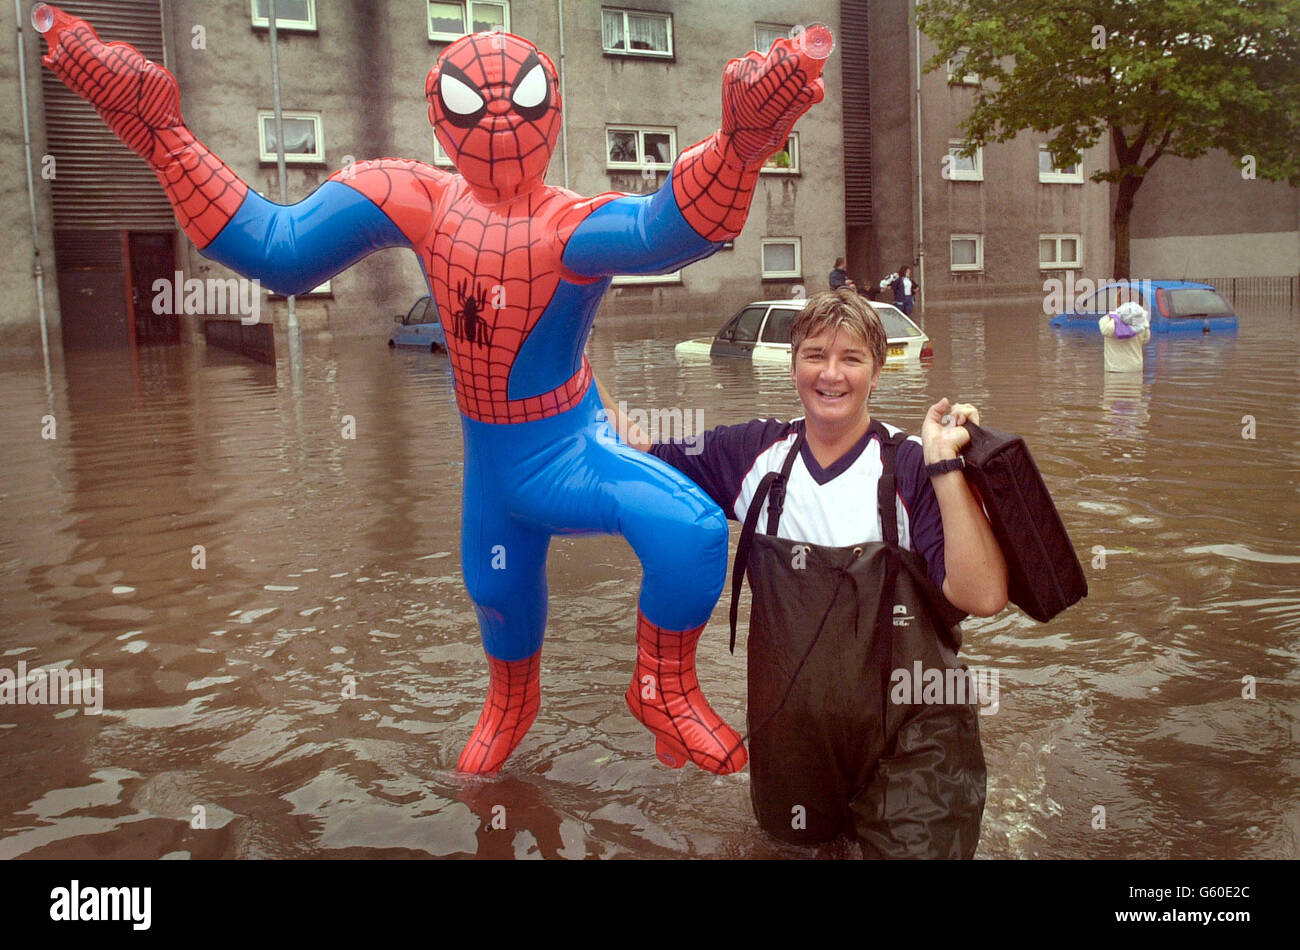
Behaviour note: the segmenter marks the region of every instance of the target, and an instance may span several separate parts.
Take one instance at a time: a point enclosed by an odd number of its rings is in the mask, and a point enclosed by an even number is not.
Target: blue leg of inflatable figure
[[[634,715],[656,735],[659,758],[674,768],[689,760],[712,772],[727,773],[742,768],[747,758],[739,735],[714,713],[700,691],[694,668],[695,644],[725,582],[728,531],[721,510],[684,476],[649,456],[613,442],[594,421],[600,401],[595,389],[572,411],[539,422],[505,427],[466,420],[465,512],[462,551],[467,585],[479,615],[482,636],[492,670],[488,701],[460,766],[465,771],[494,772],[505,761],[534,718],[539,704],[536,673],[546,618],[545,554],[551,533],[623,533],[640,559],[644,574],[639,602],[636,668],[626,699]]]

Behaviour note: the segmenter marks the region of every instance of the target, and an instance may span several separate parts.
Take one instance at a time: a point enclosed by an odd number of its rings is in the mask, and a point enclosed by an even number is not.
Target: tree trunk
[[[1134,205],[1134,197],[1142,182],[1142,178],[1130,175],[1119,180],[1117,198],[1114,211],[1113,222],[1115,245],[1113,266],[1111,276],[1113,280],[1127,280],[1131,278],[1130,235],[1130,220]]]

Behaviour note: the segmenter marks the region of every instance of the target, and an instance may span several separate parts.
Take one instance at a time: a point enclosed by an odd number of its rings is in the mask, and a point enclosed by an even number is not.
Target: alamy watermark
[[[56,887],[50,891],[51,904],[49,914],[52,921],[115,921],[130,922],[133,930],[140,931],[151,929],[151,886],[94,887],[82,885],[78,879],[72,879],[68,887]]]
[[[703,409],[683,409],[679,407],[653,408],[630,408],[625,401],[619,401],[616,415],[603,409],[598,412],[598,421],[608,422],[612,428],[617,418],[621,418],[630,426],[635,425],[647,439],[654,443],[677,441],[682,444],[686,455],[698,455],[703,452],[704,432]]]
[[[71,705],[86,706],[85,715],[100,715],[103,708],[103,670],[35,668],[29,672],[25,661],[19,661],[16,671],[0,667],[0,705]]]
[[[920,660],[915,660],[910,669],[900,668],[891,671],[890,701],[896,705],[962,705],[970,703],[978,704],[980,715],[995,715],[1000,708],[998,671],[986,668],[925,668]]]
[[[1150,280],[1076,277],[1072,270],[1066,270],[1063,278],[1046,278],[1043,283],[1044,294],[1042,308],[1045,315],[1053,316],[1064,313],[1075,312],[1086,304],[1091,304],[1089,312],[1106,313],[1109,309],[1109,300],[1089,299],[1102,290],[1107,290],[1116,295],[1115,305],[1127,299],[1146,301],[1145,305],[1149,311],[1155,296],[1154,286]]]
[[[238,315],[243,325],[254,325],[260,321],[261,286],[259,279],[231,278],[185,279],[182,271],[176,271],[173,278],[158,278],[153,283],[152,312],[157,315],[201,314],[206,315]]]

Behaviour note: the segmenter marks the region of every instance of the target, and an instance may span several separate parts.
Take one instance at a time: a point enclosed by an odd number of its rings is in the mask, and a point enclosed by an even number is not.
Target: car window
[[[406,324],[422,324],[430,321],[425,319],[427,309],[431,302],[431,298],[425,295],[415,302],[408,313],[406,320]]]
[[[1232,315],[1234,311],[1216,291],[1204,289],[1183,289],[1167,291],[1171,317],[1197,316],[1217,316]]]
[[[727,325],[718,335],[719,340],[730,342],[752,342],[756,340],[762,319],[767,310],[766,306],[759,307],[747,307],[731,321]]]
[[[788,345],[790,341],[790,332],[793,321],[800,311],[785,307],[773,307],[762,330],[762,342]]]
[[[919,337],[922,332],[903,316],[899,311],[890,308],[876,308],[879,314],[888,339]]]
[[[1133,301],[1150,311],[1151,305],[1143,293],[1134,286],[1122,285],[1110,285],[1085,296],[1075,312],[1082,314],[1094,314],[1113,313],[1124,303]]]

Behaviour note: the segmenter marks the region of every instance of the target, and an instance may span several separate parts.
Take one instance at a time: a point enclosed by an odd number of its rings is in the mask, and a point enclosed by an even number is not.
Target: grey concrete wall
[[[5,172],[0,178],[0,231],[5,237],[0,253],[0,346],[40,347],[36,282],[32,274],[37,245],[33,244],[27,187],[18,60],[18,35],[12,28],[14,13],[11,5],[0,8],[0,21],[12,26],[4,32],[6,46],[0,53],[0,166]],[[37,208],[39,252],[45,274],[45,297],[48,333],[52,349],[59,347],[61,338],[54,261],[48,181],[41,178],[41,159],[45,151],[44,115],[39,76],[44,42],[27,20],[21,24],[27,75],[28,114],[31,127],[33,169]]]
[[[1241,158],[1217,151],[1195,161],[1163,156],[1150,171],[1137,194],[1132,224],[1132,272],[1160,277],[1293,276],[1300,273],[1300,191],[1283,183],[1243,177]]]

